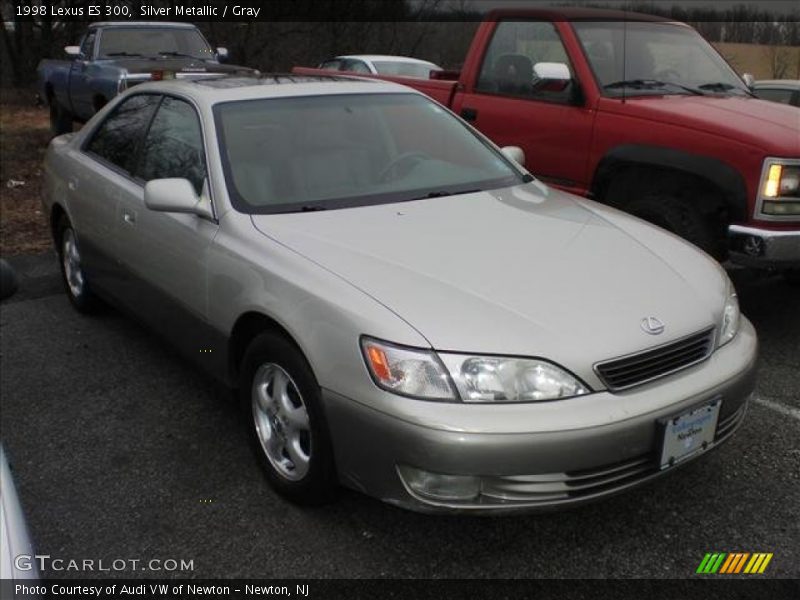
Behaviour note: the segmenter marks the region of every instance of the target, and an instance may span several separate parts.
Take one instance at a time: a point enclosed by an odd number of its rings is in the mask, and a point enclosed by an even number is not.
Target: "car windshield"
[[[250,100],[220,103],[214,109],[227,186],[235,209],[249,213],[295,212],[370,205],[452,195],[515,185],[527,179],[508,160],[437,103],[418,94],[347,94]]]
[[[204,59],[213,58],[213,52],[199,31],[192,28],[144,27],[107,28],[103,30],[100,40],[99,53],[99,58],[109,58],[129,56],[158,57],[163,55],[170,56],[185,56]]]
[[[599,84],[607,96],[662,94],[705,94],[715,93],[749,95],[744,83],[719,54],[694,30],[680,24],[631,22],[587,22],[572,23]]]
[[[430,71],[440,71],[441,68],[431,63],[404,62],[400,61],[372,61],[373,65],[379,74],[413,77],[418,78],[429,78]]]

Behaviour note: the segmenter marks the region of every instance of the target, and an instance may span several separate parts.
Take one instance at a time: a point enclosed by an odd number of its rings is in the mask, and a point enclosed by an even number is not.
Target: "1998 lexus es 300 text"
[[[67,296],[78,310],[91,311],[99,297],[132,311],[229,386],[240,390],[254,447],[272,486],[295,502],[312,503],[329,499],[339,483],[400,506],[425,511],[497,512],[558,507],[607,496],[658,476],[728,439],[742,420],[754,386],[757,340],[752,325],[740,314],[734,288],[720,265],[681,239],[612,208],[548,188],[524,171],[519,148],[499,149],[439,104],[405,87],[378,81],[272,76],[145,83],[116,98],[79,132],[54,139],[45,158],[45,202],[61,262]]]

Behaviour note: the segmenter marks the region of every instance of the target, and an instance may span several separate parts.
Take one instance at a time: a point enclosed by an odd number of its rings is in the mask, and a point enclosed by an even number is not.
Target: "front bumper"
[[[729,228],[729,237],[730,259],[736,263],[751,267],[792,268],[800,268],[800,230],[771,230],[732,224]]]
[[[681,412],[712,397],[723,398],[713,448],[730,437],[744,418],[746,403],[755,386],[757,339],[751,324],[744,318],[738,336],[702,363],[638,388],[618,393],[601,392],[569,400],[518,405],[448,405],[449,423],[443,426],[442,404],[396,398],[399,410],[393,414],[324,389],[323,396],[339,477],[343,484],[404,508],[425,512],[496,513],[552,509],[597,499],[623,491],[674,469],[658,469],[657,420]],[[470,501],[451,501],[423,496],[412,491],[400,474],[404,466],[437,474],[479,477],[481,494]],[[564,426],[565,417],[581,415],[581,425],[573,429]],[[476,413],[486,413],[477,422],[485,423],[476,429]],[[587,413],[595,423],[586,427]],[[416,404],[411,411],[405,410],[409,402]],[[459,412],[465,417],[458,423]]]

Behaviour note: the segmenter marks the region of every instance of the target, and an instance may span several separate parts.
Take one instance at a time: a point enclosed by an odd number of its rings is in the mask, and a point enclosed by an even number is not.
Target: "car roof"
[[[310,76],[278,73],[255,76],[230,76],[210,77],[196,80],[178,79],[144,83],[133,87],[131,93],[144,92],[172,93],[189,97],[200,104],[211,105],[230,101],[275,98],[280,97],[337,95],[342,94],[403,93],[422,94],[411,88],[398,84],[375,79],[330,75]]]
[[[678,23],[676,21],[663,17],[634,12],[609,9],[570,7],[545,7],[541,8],[505,8],[491,10],[486,16],[486,21],[494,21],[512,18],[540,18],[555,21],[629,21]]]
[[[416,58],[394,55],[369,55],[365,54],[363,55],[343,55],[337,56],[332,60],[341,59],[355,59],[371,61],[394,62],[400,62],[420,64],[435,64],[428,61]]]
[[[150,28],[155,27],[193,29],[197,27],[191,23],[181,22],[164,22],[142,21],[102,21],[100,22],[94,22],[89,24],[88,28],[129,28],[146,27]]]

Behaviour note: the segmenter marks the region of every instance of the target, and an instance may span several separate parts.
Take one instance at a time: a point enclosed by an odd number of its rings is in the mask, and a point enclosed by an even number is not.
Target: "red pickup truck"
[[[795,278],[800,267],[800,109],[758,99],[715,49],[688,25],[642,14],[594,9],[552,9],[509,9],[492,11],[478,29],[460,73],[438,73],[428,80],[375,76],[402,83],[426,93],[468,121],[500,146],[521,146],[528,170],[547,184],[621,208],[683,236],[720,260],[728,258],[748,265],[789,270]],[[295,73],[322,74],[320,70],[297,67]]]

